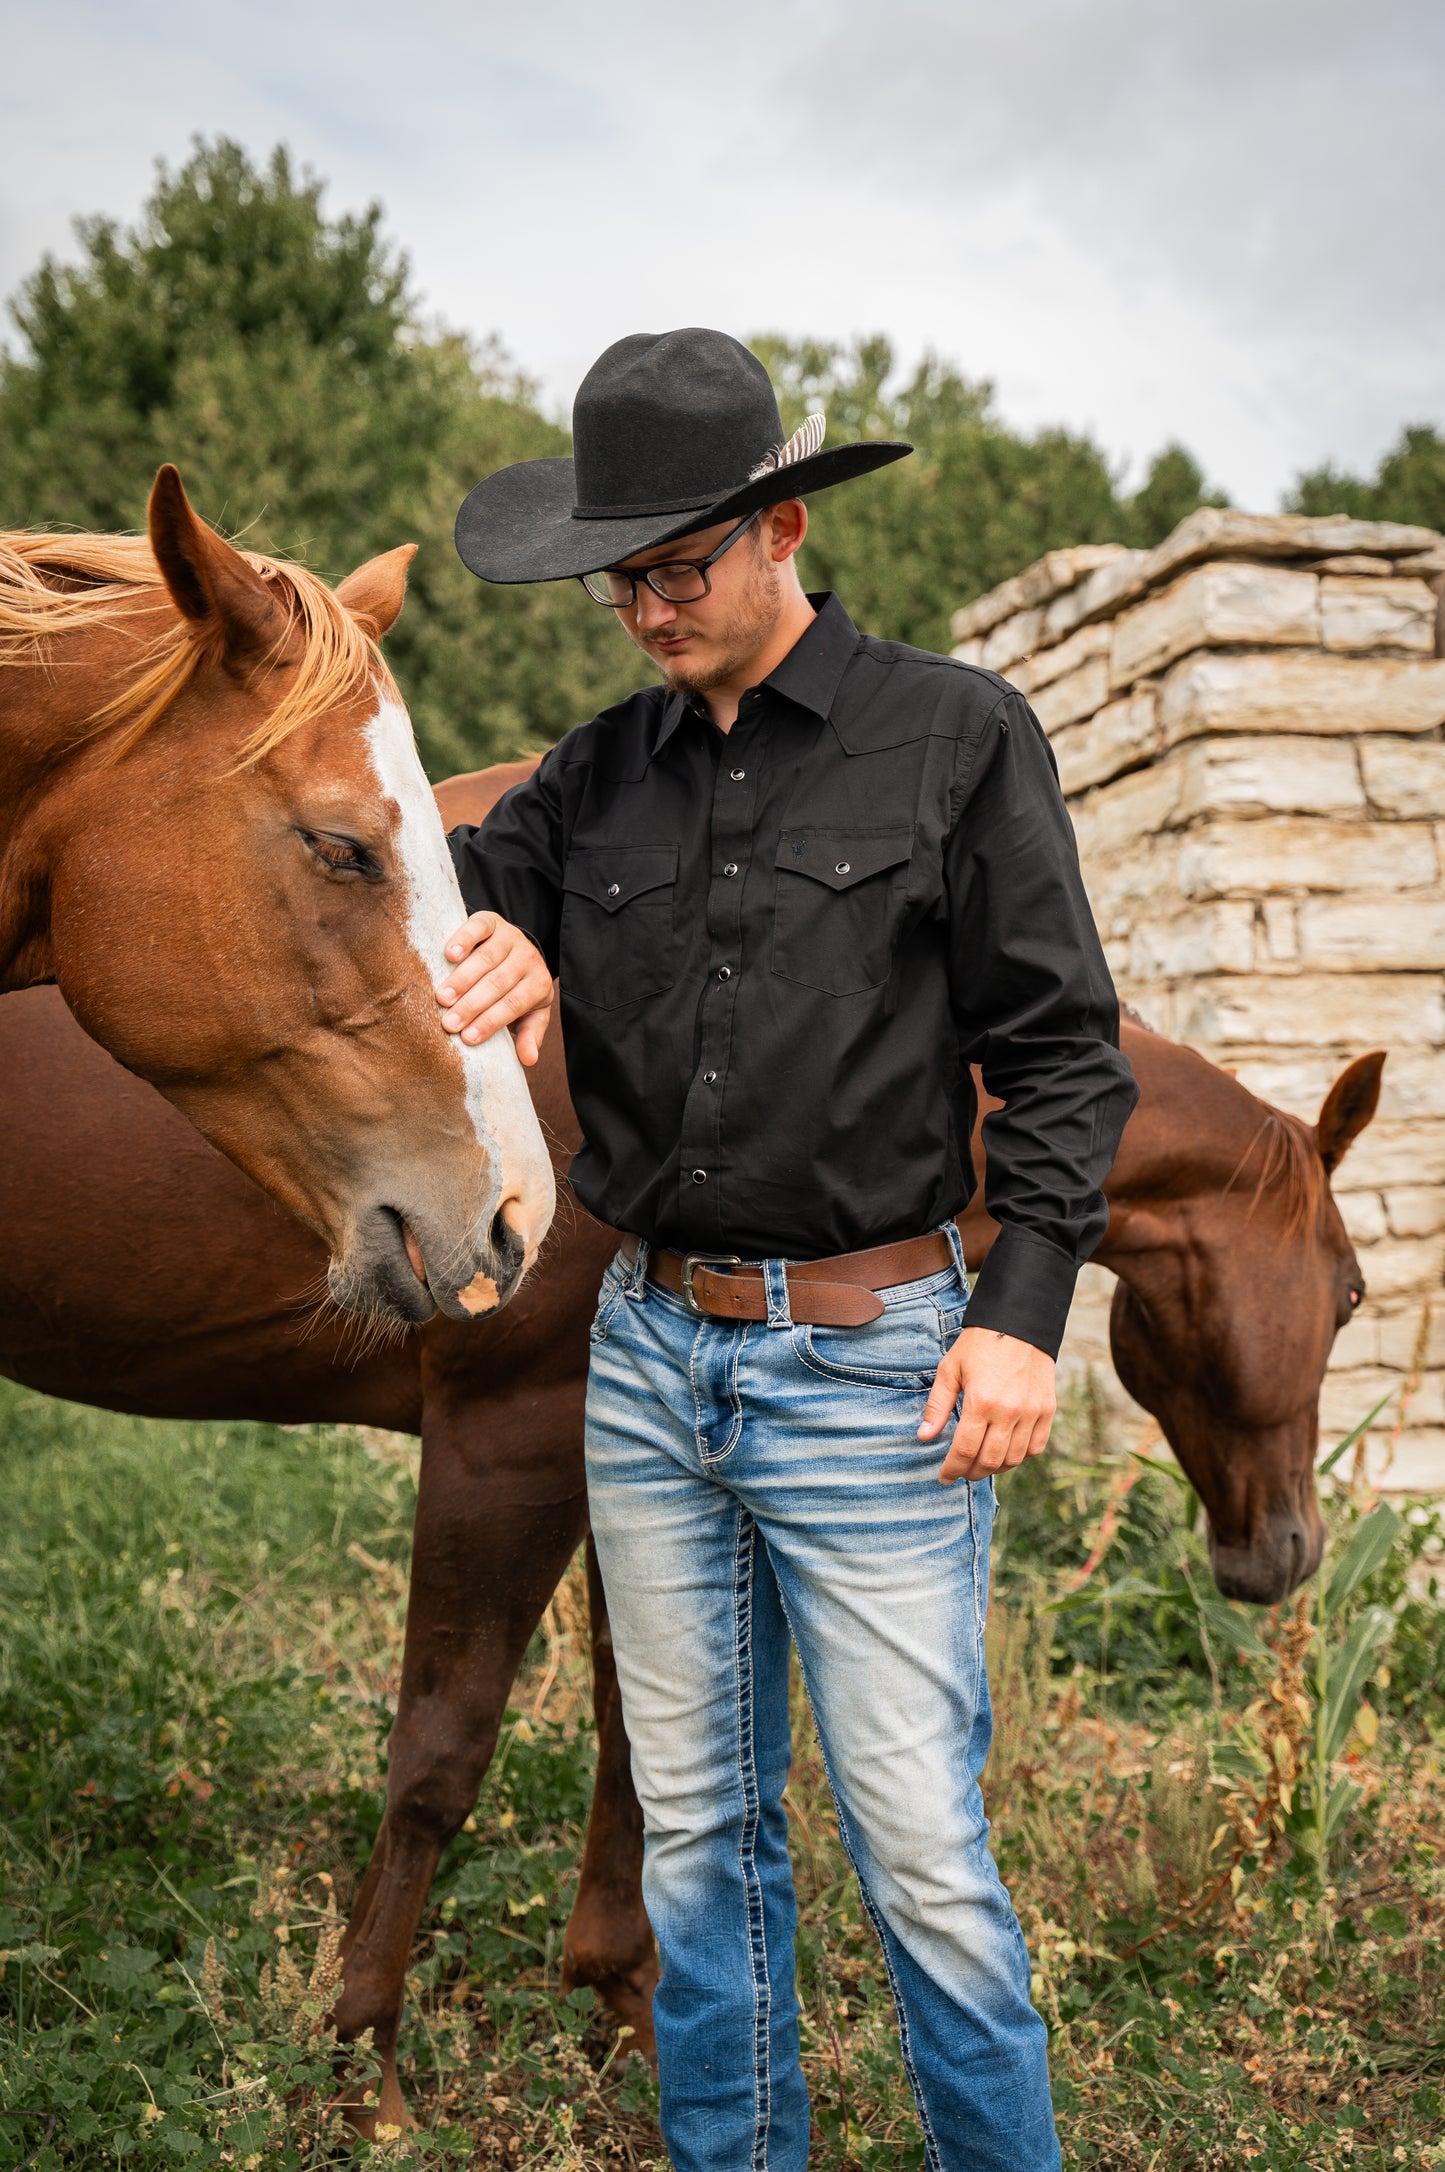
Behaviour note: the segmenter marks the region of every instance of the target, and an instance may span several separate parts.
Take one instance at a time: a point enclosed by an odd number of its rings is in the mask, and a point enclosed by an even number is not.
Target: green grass
[[[315,2026],[327,2004],[335,1936],[379,1818],[385,1735],[398,1674],[413,1475],[411,1446],[385,1435],[133,1422],[0,1388],[0,2114],[0,2167],[316,2166],[338,2161],[330,2048]],[[1075,1409],[1054,1452],[1003,1488],[992,1648],[999,1735],[986,1784],[1001,1862],[1030,1938],[1037,2000],[1049,2023],[1066,2164],[1126,2172],[1445,2165],[1445,1702],[1445,1621],[1424,1560],[1439,1522],[1416,1513],[1323,1632],[1340,1647],[1366,1607],[1392,1617],[1343,1756],[1323,1776],[1356,1782],[1323,1858],[1311,1849],[1311,1685],[1319,1643],[1288,1609],[1275,1621],[1218,1602],[1178,1483],[1150,1473],[1127,1491]],[[401,2063],[422,2132],[360,2154],[414,2166],[661,2167],[652,2080],[618,2051],[589,1993],[563,2000],[556,1977],[592,1774],[581,1588],[574,1570],[540,1633],[477,1815],[444,1860],[414,1958]],[[790,1799],[802,1913],[799,1981],[820,2168],[921,2164],[879,1960],[839,1851],[816,1747],[801,1709]],[[1369,1505],[1343,1496],[1331,1511],[1341,1544]],[[1076,1583],[1104,1528],[1110,1540],[1092,1574]]]

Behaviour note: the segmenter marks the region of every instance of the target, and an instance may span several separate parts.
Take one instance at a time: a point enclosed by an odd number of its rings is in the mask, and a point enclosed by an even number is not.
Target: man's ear
[[[243,667],[277,655],[286,635],[290,616],[282,599],[245,558],[196,515],[187,498],[177,469],[168,462],[158,470],[148,504],[148,530],[151,547],[174,604],[197,631],[212,637],[224,661]]]
[[[378,641],[391,629],[405,602],[408,567],[418,548],[415,544],[404,544],[374,558],[353,571],[335,588],[337,598],[368,635]]]
[[[805,503],[798,498],[778,502],[768,508],[764,517],[770,524],[768,553],[774,562],[781,563],[794,556],[804,541],[808,527],[808,513]]]

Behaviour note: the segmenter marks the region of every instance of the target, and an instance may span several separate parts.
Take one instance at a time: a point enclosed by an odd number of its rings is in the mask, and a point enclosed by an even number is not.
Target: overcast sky
[[[1445,5],[1431,0],[946,0],[677,0],[647,8],[633,1],[245,0],[208,10],[184,0],[0,0],[0,290],[8,294],[45,249],[66,252],[75,214],[135,215],[160,156],[178,163],[195,133],[231,133],[261,158],[278,139],[328,181],[333,211],[381,199],[430,311],[479,333],[495,332],[562,411],[591,357],[622,332],[693,323],[834,337],[884,330],[905,362],[929,347],[994,383],[1009,421],[1085,428],[1133,472],[1169,437],[1181,438],[1239,503],[1271,508],[1298,468],[1326,459],[1369,468],[1407,420],[1445,421]]]

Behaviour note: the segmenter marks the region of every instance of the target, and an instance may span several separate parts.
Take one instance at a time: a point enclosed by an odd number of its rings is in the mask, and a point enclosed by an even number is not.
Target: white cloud
[[[335,207],[380,197],[433,309],[480,332],[496,329],[562,408],[594,353],[625,330],[689,322],[845,336],[882,328],[909,359],[928,344],[997,383],[1003,411],[1020,424],[1065,420],[1136,463],[1174,434],[1245,503],[1271,503],[1296,468],[1326,456],[1367,464],[1410,418],[1445,419],[1445,316],[1436,233],[1444,160],[1445,18],[1432,0],[1368,12],[1335,0],[961,0],[880,10],[859,0],[737,0],[725,9],[610,14],[593,0],[507,5],[263,0],[206,15],[175,0],[133,0],[123,12],[90,1],[0,0],[8,67],[0,98],[0,288],[9,291],[45,247],[64,249],[74,212],[135,213],[157,157],[183,158],[192,132],[237,134],[258,156],[279,138],[330,180]]]

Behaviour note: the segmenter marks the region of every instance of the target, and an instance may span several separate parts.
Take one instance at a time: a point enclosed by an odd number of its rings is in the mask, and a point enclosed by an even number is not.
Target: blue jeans
[[[800,2064],[793,1955],[795,1906],[782,1798],[790,1767],[789,1642],[796,1643],[847,1850],[884,1955],[931,2172],[1052,2172],[1060,2163],[1048,2087],[1045,2027],[1030,2004],[1026,1944],[991,1855],[979,1781],[992,1733],[983,1644],[993,1484],[938,1485],[946,1439],[924,1445],[914,1437],[938,1360],[961,1327],[966,1297],[955,1236],[956,1268],[885,1292],[882,1318],[851,1331],[794,1325],[779,1264],[765,1266],[771,1317],[755,1326],[696,1317],[621,1254],[606,1272],[594,1328],[587,1412],[588,1489],[646,1835],[644,1894],[663,1962],[656,2007],[664,2133],[676,2172],[798,2172],[808,2161],[809,2102]]]

